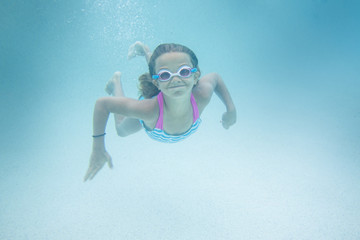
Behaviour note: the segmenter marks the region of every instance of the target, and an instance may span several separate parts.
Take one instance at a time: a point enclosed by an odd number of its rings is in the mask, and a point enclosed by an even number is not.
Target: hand
[[[93,151],[91,155],[90,160],[89,167],[86,174],[84,178],[84,181],[91,180],[95,177],[95,175],[99,172],[106,162],[108,163],[109,168],[113,168],[112,160],[110,155],[105,151]]]
[[[222,116],[222,120],[221,122],[222,124],[225,129],[229,129],[229,127],[236,123],[236,111],[229,111],[225,112]]]

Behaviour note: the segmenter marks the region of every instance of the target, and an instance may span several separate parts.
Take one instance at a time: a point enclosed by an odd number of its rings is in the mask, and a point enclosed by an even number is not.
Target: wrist
[[[107,134],[105,132],[104,133],[95,135],[92,135],[93,138],[98,138],[103,137]]]
[[[93,151],[105,151],[105,144],[104,137],[95,137],[97,138],[93,138],[93,142],[92,147]]]
[[[236,110],[235,105],[231,104],[228,106],[226,106],[226,111],[229,112],[236,112]]]

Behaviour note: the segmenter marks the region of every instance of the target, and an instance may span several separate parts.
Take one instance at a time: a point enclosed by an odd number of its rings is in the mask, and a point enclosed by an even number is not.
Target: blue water
[[[124,1],[95,0],[77,1],[28,1],[0,1],[0,239],[52,239],[207,239],[360,239],[360,100],[360,3],[354,0],[254,1]],[[176,42],[189,46],[198,56],[202,73],[218,72],[226,82],[238,110],[238,123],[229,130],[223,130],[219,121],[225,108],[215,96],[202,116],[203,123],[198,133],[182,143],[171,145],[156,143],[140,132],[126,138],[117,138],[112,117],[108,123],[106,143],[115,165],[113,171],[105,167],[92,182],[82,183],[91,150],[92,112],[96,99],[104,95],[105,84],[115,71],[121,70],[126,95],[137,98],[137,77],[146,70],[145,60],[140,58],[127,61],[127,48],[136,40],[143,41],[153,49],[162,42]]]

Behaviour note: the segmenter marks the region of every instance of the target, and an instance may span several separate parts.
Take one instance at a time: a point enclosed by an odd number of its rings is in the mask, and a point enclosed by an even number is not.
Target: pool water
[[[360,53],[359,2],[353,0],[257,1],[142,1],[119,0],[47,1],[29,1],[16,0],[0,2],[0,127],[0,239],[22,240],[61,239],[268,239],[359,239],[360,205]],[[160,43],[175,42],[189,46],[197,55],[202,74],[217,72],[223,77],[237,108],[238,122],[228,130],[222,128],[220,120],[225,108],[216,95],[202,115],[202,124],[198,132],[185,141],[175,144],[164,144],[153,141],[142,131],[125,138],[117,137],[112,116],[107,125],[106,146],[113,159],[114,170],[105,166],[93,181],[83,183],[91,150],[92,116],[95,100],[105,95],[105,85],[115,71],[121,71],[125,95],[138,98],[137,77],[148,70],[144,58],[127,59],[127,48],[138,39],[153,49]]]

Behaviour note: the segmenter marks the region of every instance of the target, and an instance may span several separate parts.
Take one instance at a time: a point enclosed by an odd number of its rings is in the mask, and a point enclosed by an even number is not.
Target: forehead
[[[160,70],[161,69],[168,69],[174,71],[176,71],[179,67],[183,65],[187,65],[192,66],[191,60],[189,55],[187,53],[179,52],[168,52],[170,53],[165,53],[158,57],[155,62],[155,67],[156,71]]]

